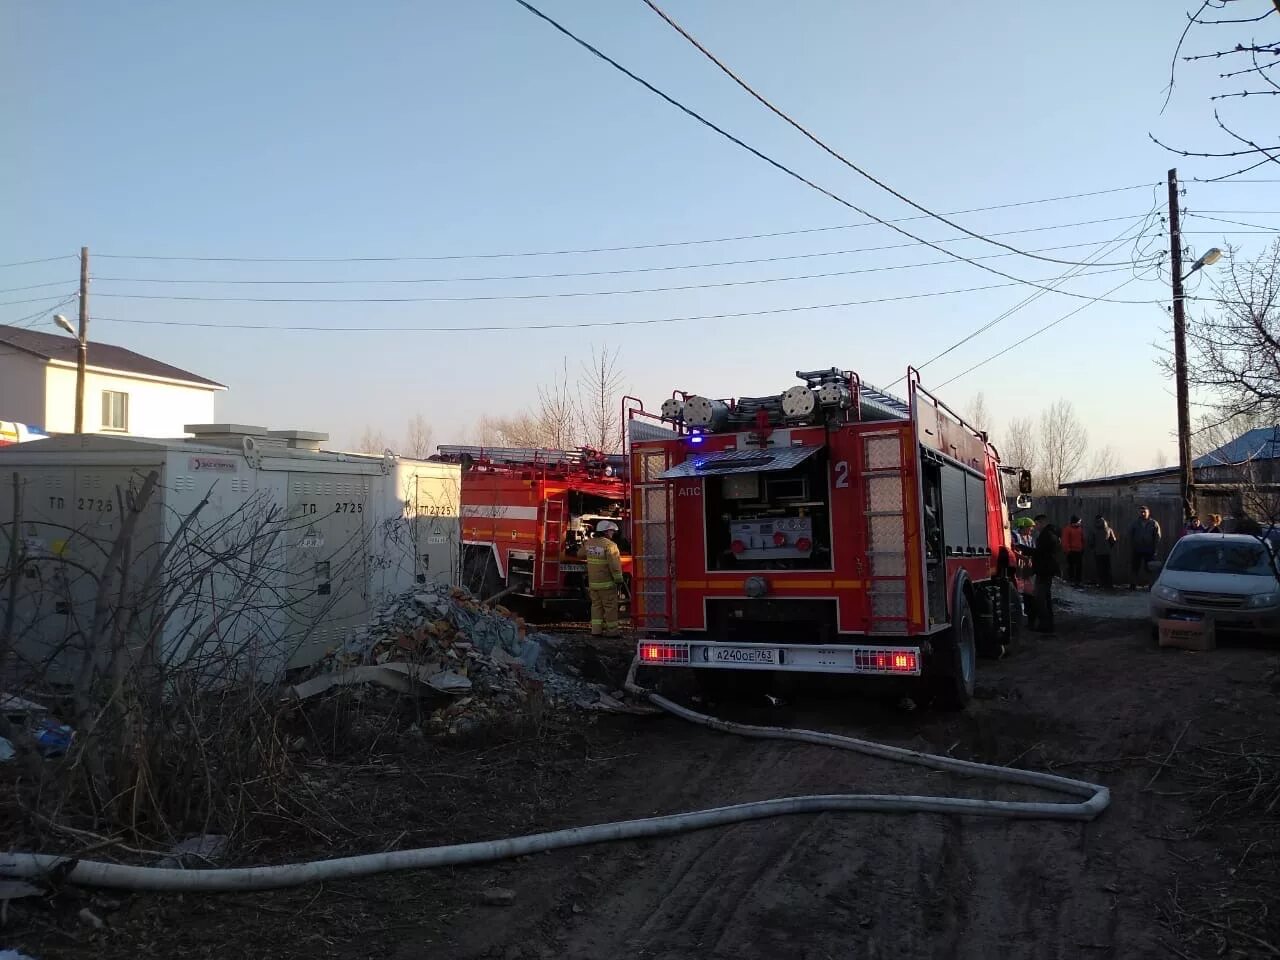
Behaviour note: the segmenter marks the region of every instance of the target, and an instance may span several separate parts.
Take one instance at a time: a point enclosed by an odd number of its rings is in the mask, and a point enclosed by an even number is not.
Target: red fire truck
[[[586,603],[586,564],[579,548],[602,518],[616,521],[625,535],[627,527],[627,498],[626,459],[585,448],[574,450],[443,445],[438,448],[438,458],[462,464],[460,519],[462,534],[462,582],[474,593],[484,599],[505,591],[549,608]],[[624,576],[630,577],[630,544],[623,535],[617,542],[623,555]]]
[[[693,668],[714,679],[713,671],[746,670],[920,678],[944,706],[959,708],[971,697],[978,654],[997,654],[1014,639],[1022,614],[998,454],[987,438],[920,386],[918,372],[909,368],[905,401],[862,383],[855,373],[834,368],[796,373],[801,383],[773,396],[719,400],[678,392],[656,414],[629,411],[635,575],[632,596],[632,624],[643,633],[637,653],[641,666]],[[1022,471],[1019,487],[1029,490],[1030,476]]]

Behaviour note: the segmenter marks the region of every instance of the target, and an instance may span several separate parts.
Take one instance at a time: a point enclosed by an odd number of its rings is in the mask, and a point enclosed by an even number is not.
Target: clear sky
[[[675,386],[719,396],[782,391],[797,368],[846,366],[883,385],[1022,300],[1030,290],[1011,288],[812,311],[664,324],[479,333],[423,332],[424,327],[654,320],[915,295],[1005,282],[967,263],[849,274],[854,270],[943,260],[927,247],[803,256],[907,242],[883,226],[609,253],[390,262],[265,263],[154,261],[127,257],[431,257],[637,245],[846,225],[863,219],[737,149],[590,55],[509,0],[469,2],[106,4],[4,0],[0,263],[92,249],[91,337],[131,347],[226,383],[219,419],[326,431],[348,443],[368,424],[399,438],[410,415],[424,413],[440,440],[462,439],[480,414],[516,412],[568,357],[572,367],[596,345],[620,348],[628,386],[653,406]],[[667,0],[667,10],[765,93],[849,156],[920,202],[945,212],[1139,185],[1106,195],[960,215],[966,226],[984,233],[1054,227],[1004,237],[1024,249],[1086,244],[1046,254],[1074,260],[1094,253],[1164,201],[1163,178],[1174,157],[1149,142],[1146,134],[1212,147],[1211,73],[1187,73],[1161,115],[1171,52],[1185,21],[1178,2],[1093,0],[1071,5],[996,0],[983,4]],[[998,422],[1071,397],[1096,443],[1116,446],[1126,467],[1139,468],[1172,451],[1173,391],[1154,361],[1169,324],[1161,306],[1099,303],[940,392],[961,407],[981,388]],[[829,158],[750,99],[637,0],[543,0],[537,5],[630,67],[756,146],[884,218],[915,213]],[[926,369],[925,383],[939,384],[1084,302],[1050,293]],[[1280,211],[1280,184],[1188,184],[1189,210]],[[111,294],[218,297],[526,297],[445,302],[287,303],[138,299]],[[74,260],[0,269],[0,289],[75,280]],[[1199,252],[1228,239],[1254,252],[1269,238],[1193,217],[1186,240]],[[647,268],[777,257],[776,262],[580,277],[377,283]],[[1016,256],[981,261],[1023,279],[1052,279],[1067,268]],[[1114,296],[1146,301],[1167,297],[1167,280],[1133,281]],[[340,284],[156,284],[142,280],[357,280]],[[1110,273],[1069,282],[1067,290],[1099,295],[1130,274]],[[217,329],[232,324],[359,328],[357,332]],[[957,236],[945,225],[916,220],[904,225],[933,240]],[[13,322],[53,303],[2,305],[0,322]],[[693,285],[702,288],[599,296],[534,296]],[[1224,172],[1206,161],[1179,161],[1183,178]],[[1004,252],[968,239],[951,248],[975,256]],[[63,292],[57,286],[3,294],[2,301]],[[747,281],[836,272],[846,275],[742,284]],[[1249,104],[1255,119],[1274,105]],[[1146,246],[1162,244],[1156,222]]]

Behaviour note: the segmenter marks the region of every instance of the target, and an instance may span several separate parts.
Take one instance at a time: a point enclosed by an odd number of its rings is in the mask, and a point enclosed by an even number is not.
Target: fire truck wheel
[[[934,652],[929,669],[935,700],[944,710],[960,710],[966,706],[973,694],[976,659],[976,649],[974,619],[967,599],[961,594],[954,627],[934,641]]]

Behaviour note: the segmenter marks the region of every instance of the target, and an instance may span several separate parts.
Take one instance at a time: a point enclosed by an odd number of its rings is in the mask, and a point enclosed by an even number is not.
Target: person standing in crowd
[[[1055,631],[1052,595],[1052,579],[1059,573],[1058,554],[1062,542],[1045,514],[1040,514],[1035,519],[1036,536],[1033,557],[1033,572],[1035,577],[1036,623],[1034,629],[1051,635]]]
[[[1035,629],[1036,609],[1034,594],[1034,579],[1029,574],[1034,543],[1029,533],[1034,526],[1034,519],[1024,516],[1015,518],[1012,525],[1012,539],[1017,569],[1021,602],[1029,629]]]
[[[1162,537],[1162,531],[1159,523],[1152,517],[1148,506],[1142,504],[1137,518],[1131,524],[1129,530],[1130,564],[1131,570],[1130,589],[1135,591],[1140,583],[1145,587],[1149,572],[1147,565],[1157,557]]]
[[[1098,514],[1089,535],[1089,546],[1094,558],[1099,584],[1105,589],[1111,589],[1113,585],[1112,562],[1113,553],[1118,537],[1102,514]]]
[[[1192,515],[1188,523],[1182,530],[1179,536],[1181,537],[1186,535],[1203,533],[1207,532],[1202,522],[1197,515]]]
[[[1085,543],[1085,533],[1081,519],[1078,515],[1072,515],[1068,525],[1062,532],[1061,541],[1067,562],[1067,577],[1073,586],[1081,587],[1083,578],[1083,559]]]
[[[1218,514],[1211,514],[1209,525],[1205,532],[1219,534],[1223,533],[1222,522],[1222,516]]]

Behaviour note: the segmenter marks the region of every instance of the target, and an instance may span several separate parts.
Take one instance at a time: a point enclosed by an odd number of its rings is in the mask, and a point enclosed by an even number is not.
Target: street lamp
[[[1190,452],[1190,424],[1185,335],[1185,296],[1182,283],[1199,270],[1220,260],[1223,254],[1222,250],[1216,247],[1211,248],[1198,258],[1184,275],[1180,269],[1180,237],[1174,226],[1175,245],[1172,266],[1173,306],[1175,362],[1175,384],[1178,409],[1178,440],[1180,483],[1183,505],[1184,521],[1188,521],[1195,511],[1194,470]]]
[[[1218,247],[1211,248],[1197,260],[1188,271],[1180,280],[1184,281],[1203,267],[1212,265],[1220,260],[1223,255],[1223,251]]]
[[[56,314],[53,319],[56,325],[76,339],[77,343],[77,371],[75,413],[75,433],[81,435],[84,431],[84,400],[87,357],[87,341],[83,323],[81,330],[77,331],[64,315]]]

